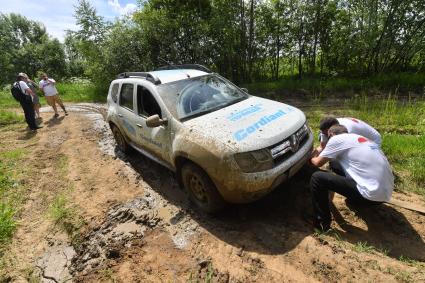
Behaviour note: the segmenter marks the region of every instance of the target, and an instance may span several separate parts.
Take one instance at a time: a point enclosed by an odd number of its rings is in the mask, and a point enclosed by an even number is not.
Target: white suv
[[[305,115],[298,109],[283,103],[249,95],[246,90],[240,88],[224,78],[199,65],[181,65],[149,72],[122,73],[111,83],[107,100],[108,106],[107,119],[120,150],[126,152],[131,147],[157,162],[176,172],[178,183],[187,190],[192,201],[204,211],[215,212],[223,208],[226,202],[237,203],[251,202],[267,194],[284,181],[294,175],[305,163],[309,157],[313,146],[313,136],[307,124]]]

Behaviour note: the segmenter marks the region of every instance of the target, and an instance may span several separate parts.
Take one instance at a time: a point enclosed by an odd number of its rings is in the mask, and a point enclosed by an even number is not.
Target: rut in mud
[[[39,131],[31,162],[40,168],[40,178],[31,180],[31,201],[23,209],[22,222],[11,245],[9,270],[11,280],[28,279],[28,270],[33,269],[32,276],[40,277],[43,282],[63,282],[69,280],[80,282],[106,281],[129,282],[192,282],[212,280],[212,282],[249,282],[384,281],[388,282],[425,280],[424,262],[425,258],[425,216],[409,211],[384,205],[374,208],[348,207],[342,198],[336,197],[334,210],[335,232],[330,234],[316,234],[300,217],[310,210],[310,198],[308,190],[309,170],[303,170],[292,179],[261,200],[252,204],[232,206],[221,215],[211,217],[193,209],[184,191],[179,188],[174,174],[163,167],[136,153],[127,156],[115,150],[115,144],[111,133],[103,118],[105,111],[104,105],[80,104],[68,106],[71,115],[54,120],[48,108],[43,113],[46,127]],[[51,203],[57,194],[64,194],[83,224],[71,234],[45,217],[46,203]],[[416,195],[395,193],[394,198],[424,205]],[[56,165],[66,163],[60,171]],[[410,259],[401,262],[400,258]]]

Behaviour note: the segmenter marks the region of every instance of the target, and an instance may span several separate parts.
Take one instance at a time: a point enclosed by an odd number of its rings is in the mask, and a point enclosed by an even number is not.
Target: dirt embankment
[[[52,113],[42,113],[46,125],[34,137],[24,131],[0,133],[6,147],[27,146],[32,153],[27,165],[35,168],[27,183],[30,192],[20,215],[21,220],[5,260],[4,278],[14,281],[23,281],[38,278],[43,282],[63,282],[69,280],[80,282],[113,281],[118,282],[297,282],[378,281],[382,282],[425,281],[425,216],[402,209],[384,205],[372,208],[348,207],[340,196],[335,199],[335,232],[330,234],[315,234],[303,221],[300,215],[311,209],[308,187],[309,171],[305,170],[264,199],[249,205],[234,206],[221,215],[210,217],[193,209],[170,171],[135,153],[130,156],[125,156],[115,151],[112,137],[102,118],[102,106],[84,104],[72,107],[70,116],[51,119]],[[67,200],[65,206],[72,208],[63,220],[56,222],[46,215],[59,195]],[[417,196],[395,193],[394,198],[422,204]]]

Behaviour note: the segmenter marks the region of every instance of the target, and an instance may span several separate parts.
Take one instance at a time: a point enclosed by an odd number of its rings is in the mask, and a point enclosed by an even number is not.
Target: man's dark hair
[[[319,127],[322,132],[323,132],[329,129],[333,126],[335,125],[339,125],[339,124],[338,120],[334,117],[325,117],[320,121],[320,125]]]
[[[341,134],[348,133],[348,131],[346,127],[342,125],[332,125],[334,126],[330,127],[328,131],[329,135],[337,135]]]

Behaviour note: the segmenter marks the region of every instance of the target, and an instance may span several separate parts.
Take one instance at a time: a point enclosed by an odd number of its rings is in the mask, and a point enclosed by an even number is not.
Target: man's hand
[[[311,157],[310,163],[311,161],[311,164],[317,167],[320,167],[327,163],[329,160],[329,158],[321,156],[317,156],[312,158]]]

